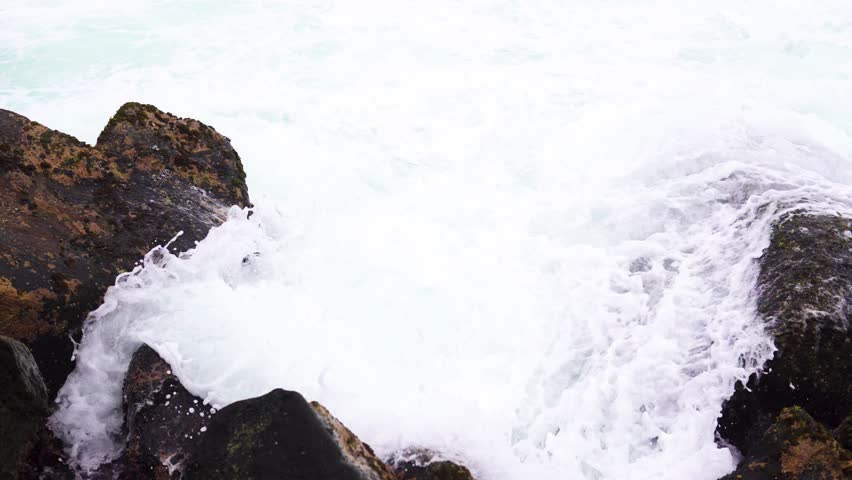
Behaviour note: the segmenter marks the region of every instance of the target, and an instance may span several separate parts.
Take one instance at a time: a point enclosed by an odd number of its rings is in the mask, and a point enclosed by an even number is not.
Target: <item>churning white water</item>
[[[52,426],[68,444],[74,463],[89,469],[119,453],[121,382],[133,350],[143,341],[158,350],[191,391],[220,406],[282,386],[321,402],[383,456],[409,446],[429,447],[470,466],[481,479],[716,479],[733,468],[733,454],[713,441],[716,418],[735,381],[756,370],[773,349],[754,312],[755,261],[767,243],[771,221],[794,207],[850,213],[852,192],[852,9],[846,1],[586,2],[550,1],[274,1],[34,2],[0,6],[0,105],[92,142],[108,117],[123,101],[138,100],[215,125],[243,155],[255,211],[231,210],[228,221],[188,253],[153,251],[133,273],[120,277],[86,327],[75,370],[62,390]]]

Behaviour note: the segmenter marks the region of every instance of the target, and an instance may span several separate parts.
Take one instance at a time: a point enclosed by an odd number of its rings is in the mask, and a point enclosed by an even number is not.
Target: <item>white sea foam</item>
[[[179,256],[154,250],[139,269],[122,277],[87,323],[75,370],[61,393],[52,426],[70,445],[73,461],[87,469],[119,453],[121,382],[133,349],[144,341],[160,352],[188,388],[218,407],[283,386],[320,401],[382,455],[416,444],[468,463],[483,480],[542,478],[625,479],[715,479],[733,468],[732,453],[714,444],[715,419],[735,380],[755,370],[773,349],[753,311],[754,260],[767,243],[770,221],[793,207],[850,213],[852,190],[852,78],[852,13],[846,2],[623,2],[489,1],[455,2],[140,2],[136,5],[91,1],[47,7],[45,1],[0,8],[0,97],[4,105],[91,141],[116,105],[133,98],[203,120],[230,136],[245,160],[255,211],[236,210],[193,251]]]

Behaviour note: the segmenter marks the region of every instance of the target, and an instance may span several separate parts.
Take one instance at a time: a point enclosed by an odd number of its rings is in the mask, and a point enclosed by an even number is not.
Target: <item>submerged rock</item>
[[[258,480],[262,479],[323,480],[390,480],[394,478],[372,454],[371,450],[335,420],[323,409],[314,408],[298,393],[277,389],[263,396],[234,403],[224,408],[214,416],[190,457],[184,478],[204,480],[231,479]]]
[[[829,429],[834,429],[852,413],[852,293],[852,220],[840,216],[814,215],[797,212],[784,218],[774,226],[770,244],[760,259],[757,305],[759,314],[765,318],[778,350],[759,375],[752,375],[745,386],[738,382],[734,395],[724,404],[718,428],[719,436],[750,457],[755,446],[783,409],[797,404]]]
[[[802,409],[797,407],[783,409],[776,421],[752,447],[749,454],[736,471],[722,478],[722,480],[841,480],[852,478],[852,453],[842,448],[825,427],[818,423]]]
[[[438,460],[433,452],[426,450],[407,450],[391,457],[388,463],[395,469],[400,480],[475,480],[468,468],[447,460]]]
[[[24,474],[31,466],[31,459],[40,440],[40,433],[45,418],[48,412],[48,402],[46,388],[33,358],[26,346],[8,337],[0,336],[0,480],[24,478]]]
[[[103,295],[119,273],[130,270],[147,251],[183,230],[184,234],[172,246],[177,251],[189,249],[215,225],[221,222],[229,205],[247,206],[249,202],[241,161],[226,137],[198,121],[179,118],[148,105],[129,103],[121,107],[98,138],[95,148],[7,110],[0,110],[0,243],[4,247],[0,253],[0,333],[29,345],[42,373],[52,398],[74,365],[71,361],[73,346],[68,335],[80,326],[88,313],[100,305]]]
[[[118,463],[124,478],[146,478],[157,479],[180,478],[183,462],[206,428],[215,410],[187,391],[180,383],[168,364],[150,347],[142,345],[133,356],[124,385],[125,427],[127,431],[127,442],[124,454]]]

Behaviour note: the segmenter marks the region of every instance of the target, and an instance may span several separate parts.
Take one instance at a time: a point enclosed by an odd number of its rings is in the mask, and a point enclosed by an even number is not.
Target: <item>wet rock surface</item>
[[[798,407],[783,409],[776,421],[752,447],[749,454],[736,471],[726,476],[721,480],[842,480],[852,478],[852,453],[842,448],[825,427],[818,423],[802,409]]]
[[[379,459],[369,447],[319,403],[306,401],[300,394],[277,389],[263,396],[234,403],[218,412],[190,393],[182,386],[169,365],[151,348],[143,345],[133,356],[124,385],[124,401],[127,442],[124,454],[115,462],[102,468],[90,478],[166,479],[171,478],[292,478],[297,479],[356,478],[364,480],[474,480],[470,472],[465,466],[442,460],[429,450],[409,450],[390,459],[387,464]]]
[[[0,336],[0,402],[0,466],[0,479],[4,480],[17,478],[20,472],[24,470],[38,442],[39,430],[48,411],[46,388],[36,366],[33,358],[26,346],[8,337]]]
[[[322,422],[326,430],[336,441],[345,460],[356,469],[364,480],[397,480],[397,476],[394,470],[381,461],[375,454],[369,445],[365,444],[336,418],[322,405],[315,401],[309,403]]]
[[[189,460],[183,479],[274,479],[283,478],[295,480],[359,480],[384,477],[373,476],[359,463],[353,463],[347,452],[360,451],[360,446],[345,447],[339,444],[335,431],[299,393],[277,389],[263,396],[234,403],[224,408],[213,417],[206,432],[202,436]],[[360,443],[354,435],[343,440]]]
[[[127,431],[126,450],[118,462],[122,478],[148,478],[157,479],[180,478],[183,464],[192,448],[205,430],[215,410],[200,399],[190,393],[182,386],[169,365],[150,347],[143,345],[133,356],[124,385],[125,427]]]
[[[0,110],[0,242],[4,247],[0,253],[0,332],[29,346],[40,368],[52,398],[72,368],[72,344],[68,337],[81,325],[87,314],[101,303],[105,290],[114,283],[117,274],[129,270],[152,247],[164,243],[181,230],[185,233],[173,245],[173,250],[185,250],[205,236],[210,227],[221,222],[229,205],[247,206],[249,201],[241,162],[228,139],[204,124],[165,113],[149,105],[128,102],[117,111],[93,147],[7,110]]]
[[[433,452],[426,450],[407,450],[391,457],[387,462],[396,470],[399,480],[475,480],[469,469],[462,465],[446,460],[439,460]]]
[[[844,420],[838,428],[834,430],[833,434],[835,438],[843,448],[852,451],[852,414]]]
[[[784,408],[800,406],[817,421],[829,429],[836,429],[852,412],[852,291],[852,220],[839,216],[806,214],[799,212],[787,216],[775,225],[769,246],[760,259],[757,305],[759,314],[767,321],[768,331],[774,336],[777,352],[765,366],[761,375],[752,375],[746,385],[738,384],[734,395],[724,404],[718,430],[721,437],[747,456],[752,456],[753,449]]]

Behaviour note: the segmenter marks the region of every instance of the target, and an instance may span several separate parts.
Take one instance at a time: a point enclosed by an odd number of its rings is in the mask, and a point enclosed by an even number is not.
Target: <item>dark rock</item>
[[[393,456],[388,462],[396,471],[400,480],[474,480],[473,474],[465,467],[446,460],[436,460],[436,455],[430,450],[407,450]]]
[[[224,479],[260,480],[265,479],[310,480],[389,480],[394,479],[386,469],[387,477],[371,468],[373,461],[362,459],[353,464],[350,456],[354,452],[372,452],[347,430],[343,437],[338,437],[339,431],[331,425],[298,393],[277,389],[263,396],[230,404],[216,414],[190,457],[184,478],[209,480]],[[347,444],[340,445],[339,438]]]
[[[7,480],[23,477],[23,473],[29,466],[29,461],[39,442],[39,434],[48,411],[47,394],[46,388],[33,358],[26,346],[8,337],[0,336],[0,402],[0,479]]]
[[[825,427],[819,424],[802,409],[797,407],[783,409],[772,427],[767,430],[762,438],[753,445],[749,454],[736,471],[722,478],[721,480],[841,480],[852,478],[852,453],[842,448]]]
[[[121,272],[128,271],[152,247],[163,244],[181,230],[185,233],[172,246],[177,251],[187,250],[206,235],[209,228],[221,222],[229,205],[247,206],[249,201],[240,160],[227,138],[195,120],[177,118],[147,105],[127,103],[118,110],[93,147],[6,110],[0,110],[0,242],[4,247],[0,253],[0,332],[29,346],[43,375],[52,398],[72,368],[70,333],[75,333],[89,312],[101,304],[104,292]]]
[[[315,401],[310,404],[324,425],[327,432],[333,436],[347,462],[355,467],[361,474],[361,478],[376,480],[398,480],[395,472],[378,458],[368,444],[361,442],[359,438],[330,413],[324,406]]]
[[[160,111],[153,106],[136,103],[127,103],[113,116],[98,138],[96,148],[104,152],[107,157],[114,159],[119,171],[130,172],[140,169],[157,172],[167,169],[184,179],[186,184],[202,188],[215,198],[228,205],[247,205],[248,194],[245,182],[245,174],[239,156],[231,146],[229,140],[218,133],[213,128],[193,119],[182,119]]]
[[[738,382],[734,395],[724,404],[718,428],[719,436],[750,457],[754,446],[784,408],[799,405],[821,423],[833,430],[852,412],[852,284],[852,221],[839,216],[811,215],[799,212],[787,216],[774,226],[770,245],[760,258],[757,305],[759,314],[768,321],[768,330],[773,336],[778,350],[760,375],[752,375],[745,386]]]
[[[833,432],[835,438],[843,448],[852,451],[852,415],[849,415]]]
[[[179,478],[183,462],[207,425],[215,411],[211,406],[205,405],[201,399],[191,394],[182,386],[169,365],[151,347],[143,346],[133,356],[124,385],[125,426],[127,431],[126,449],[119,462],[123,478],[141,479],[145,478],[158,479]]]

